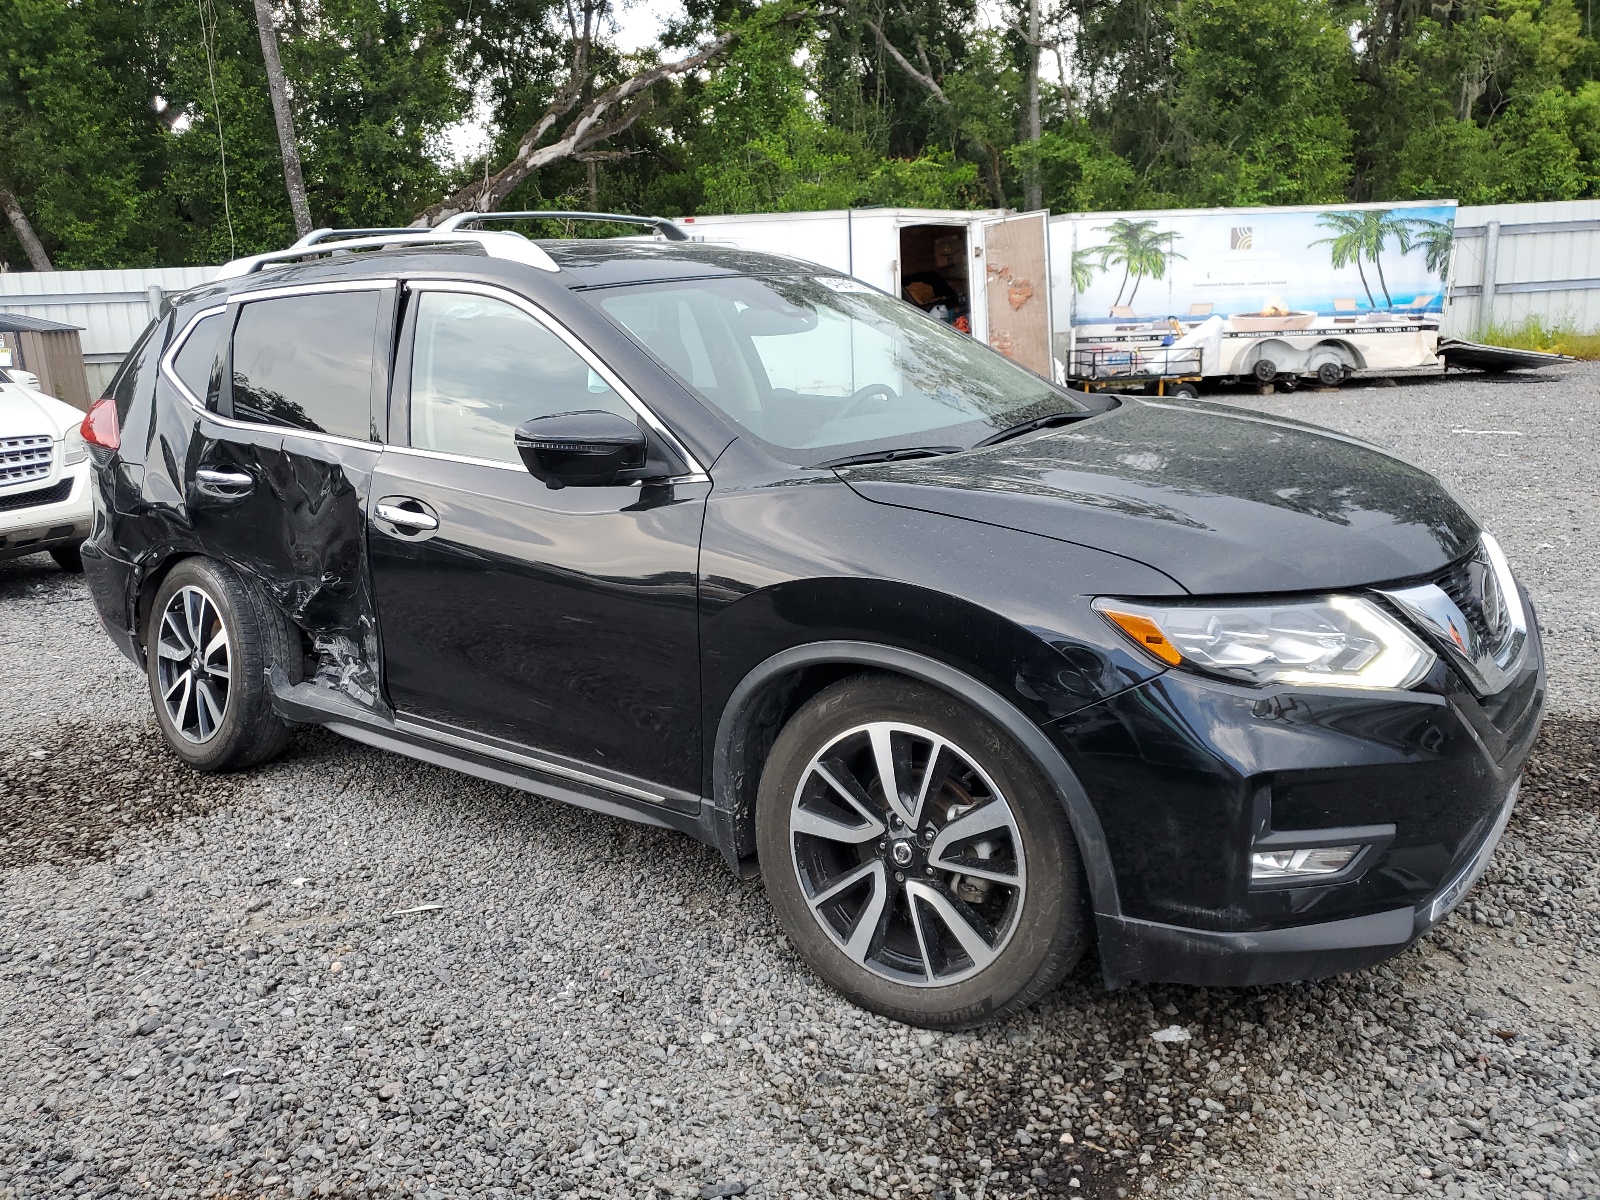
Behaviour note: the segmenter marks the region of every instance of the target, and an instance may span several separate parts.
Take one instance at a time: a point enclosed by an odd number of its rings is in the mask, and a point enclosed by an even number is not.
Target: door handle
[[[439,528],[438,518],[424,508],[420,502],[413,500],[384,500],[376,505],[375,511],[378,518],[407,533],[419,533],[435,531]]]
[[[246,495],[253,490],[254,478],[250,474],[243,472],[201,467],[197,469],[194,477],[196,490],[207,495],[220,498],[238,498]]]

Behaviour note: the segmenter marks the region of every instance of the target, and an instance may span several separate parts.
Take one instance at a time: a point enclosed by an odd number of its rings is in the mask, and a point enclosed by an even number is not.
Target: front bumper
[[[1518,789],[1514,784],[1471,857],[1436,893],[1421,904],[1356,917],[1254,932],[1220,932],[1121,917],[1100,916],[1098,926],[1103,973],[1111,987],[1135,980],[1218,986],[1239,986],[1283,983],[1317,978],[1376,965],[1408,947],[1451,912],[1484,873],[1512,814]]]
[[[86,461],[61,469],[48,480],[0,492],[0,561],[82,542],[89,534],[92,515],[92,497],[89,483],[90,464]]]
[[[1509,817],[1522,767],[1538,731],[1545,695],[1542,646],[1533,628],[1517,676],[1499,695],[1480,698],[1443,662],[1414,692],[1249,688],[1174,670],[1046,727],[1078,776],[1101,821],[1116,894],[1095,896],[1103,970],[1112,987],[1131,981],[1234,985],[1312,978],[1368,966],[1400,952],[1445,915],[1480,876]],[[1361,831],[1370,836],[1310,837],[1294,844],[1370,844],[1353,873],[1323,881],[1251,881],[1251,854],[1277,838]]]

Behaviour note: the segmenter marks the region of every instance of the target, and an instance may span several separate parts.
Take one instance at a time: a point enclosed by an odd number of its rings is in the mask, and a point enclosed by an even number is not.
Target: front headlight
[[[86,460],[88,456],[88,448],[79,430],[74,426],[63,439],[64,465],[69,466],[76,465]]]
[[[1259,684],[1294,684],[1375,688],[1409,688],[1425,677],[1435,661],[1434,653],[1404,626],[1367,598],[1335,595],[1308,601],[1217,606],[1152,605],[1105,598],[1095,601],[1095,608],[1140,648],[1167,664]]]

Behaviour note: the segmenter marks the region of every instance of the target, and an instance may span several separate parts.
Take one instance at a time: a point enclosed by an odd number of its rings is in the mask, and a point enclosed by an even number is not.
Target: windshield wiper
[[[975,443],[973,449],[989,446],[1041,429],[1070,423],[1098,415],[1098,412],[1091,410],[1073,410],[1049,414],[1027,420],[1003,429]]]
[[[831,468],[889,462],[906,459],[934,457],[962,451],[962,446],[947,445],[937,446],[910,447],[870,451],[829,460],[818,464],[821,468]]]

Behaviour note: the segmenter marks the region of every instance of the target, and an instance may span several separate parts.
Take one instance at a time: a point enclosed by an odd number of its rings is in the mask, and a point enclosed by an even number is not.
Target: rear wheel
[[[1252,366],[1252,374],[1258,382],[1265,383],[1274,381],[1277,377],[1279,372],[1276,363],[1268,359],[1260,359]]]
[[[1316,374],[1319,384],[1329,387],[1335,387],[1342,383],[1345,377],[1345,369],[1343,364],[1326,360],[1317,367]]]
[[[159,727],[172,750],[189,765],[204,772],[237,769],[263,762],[280,752],[288,738],[289,726],[272,710],[265,676],[271,665],[289,662],[290,643],[287,622],[258,598],[231,569],[210,560],[192,557],[178,564],[163,581],[151,609],[145,637],[148,684]]]
[[[781,731],[764,770],[758,801],[758,845],[766,887],[794,945],[818,973],[853,1002],[894,1019],[935,1028],[962,1028],[1011,1012],[1040,998],[1076,964],[1087,942],[1088,912],[1080,860],[1060,799],[1035,765],[994,725],[943,691],[884,676],[858,676],[830,687],[808,702]]]
[[[1194,383],[1180,383],[1172,388],[1170,395],[1177,398],[1199,399],[1200,394],[1199,388]]]

